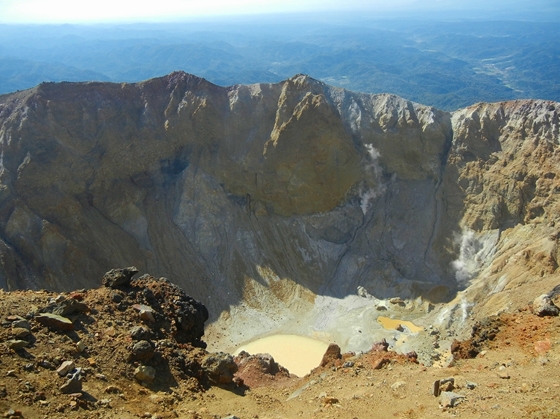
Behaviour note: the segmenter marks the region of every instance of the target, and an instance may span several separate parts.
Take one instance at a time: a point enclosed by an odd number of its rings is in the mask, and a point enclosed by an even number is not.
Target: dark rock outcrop
[[[499,332],[502,322],[499,317],[494,316],[481,320],[483,321],[476,322],[472,329],[471,337],[469,339],[462,341],[454,340],[450,349],[454,359],[467,359],[474,358],[487,346],[489,342],[493,341]]]
[[[219,384],[227,384],[232,383],[234,376],[238,369],[237,365],[234,361],[232,355],[221,352],[208,354],[202,361],[201,366],[212,383]]]
[[[130,360],[137,361],[141,361],[145,362],[150,360],[154,355],[154,347],[152,343],[145,340],[141,340],[134,343],[131,348],[130,352]]]
[[[102,284],[108,287],[115,288],[122,286],[128,286],[131,281],[133,276],[139,272],[137,268],[133,267],[129,267],[127,268],[113,269],[109,271],[103,276],[102,280]]]

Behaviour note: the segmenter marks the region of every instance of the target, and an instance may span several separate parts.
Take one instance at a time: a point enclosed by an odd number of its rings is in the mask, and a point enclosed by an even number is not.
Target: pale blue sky
[[[516,8],[531,10],[549,7],[554,8],[558,6],[559,0],[379,0],[158,0],[0,0],[0,23],[57,23],[155,21],[176,20],[191,17],[283,12],[338,11],[365,11],[372,12],[420,10],[424,11],[435,10],[479,9],[496,11],[502,8],[509,11]]]

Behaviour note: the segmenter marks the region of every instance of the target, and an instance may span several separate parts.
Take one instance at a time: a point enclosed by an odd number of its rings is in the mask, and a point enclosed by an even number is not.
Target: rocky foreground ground
[[[471,339],[453,344],[455,359],[447,368],[428,368],[419,363],[413,352],[402,356],[388,350],[384,342],[372,342],[372,350],[363,354],[342,354],[336,345],[331,345],[319,366],[303,379],[292,375],[267,355],[251,356],[245,353],[234,359],[225,353],[207,353],[202,337],[208,314],[207,309],[166,279],[144,275],[132,280],[137,271],[133,268],[108,271],[100,288],[59,294],[47,291],[28,291],[0,292],[0,414],[5,417],[46,418],[240,418],[431,418],[435,417],[546,418],[560,417],[560,320],[554,307],[555,293],[545,304],[545,310],[533,303],[476,323]]]

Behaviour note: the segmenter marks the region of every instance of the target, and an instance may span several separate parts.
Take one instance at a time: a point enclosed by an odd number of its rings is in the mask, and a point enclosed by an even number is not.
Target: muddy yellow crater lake
[[[411,333],[417,333],[423,330],[423,328],[415,325],[411,322],[397,319],[392,319],[388,317],[382,316],[378,316],[377,320],[385,329],[390,330],[398,329],[399,326],[405,327],[409,329]]]
[[[329,344],[307,337],[296,335],[271,335],[248,343],[240,347],[235,351],[234,355],[237,355],[240,351],[245,351],[251,354],[266,353],[271,354],[275,361],[289,370],[293,374],[302,377],[318,366]]]

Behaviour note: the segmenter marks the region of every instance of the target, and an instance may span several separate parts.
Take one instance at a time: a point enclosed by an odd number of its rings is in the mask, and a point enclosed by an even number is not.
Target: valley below
[[[44,83],[32,89],[0,96],[0,265],[2,356],[0,363],[0,408],[9,417],[285,418],[290,417],[559,417],[558,388],[560,325],[557,315],[539,313],[535,298],[547,294],[557,304],[559,283],[560,105],[553,101],[529,100],[477,104],[450,113],[387,94],[364,94],[333,87],[301,74],[279,83],[221,87],[189,74],[179,72],[140,83]],[[309,338],[320,344],[310,365],[292,375],[268,356],[229,355],[264,338],[289,342],[288,336]],[[38,320],[69,305],[83,308],[69,314],[71,331]],[[127,266],[126,282],[112,285],[108,269]],[[79,391],[62,392],[64,380],[81,382]],[[304,344],[298,343],[288,351],[297,360]],[[56,373],[64,361],[75,362],[65,374]],[[27,334],[15,323],[27,321]],[[140,374],[152,368],[156,378]],[[273,340],[268,353],[281,345]]]

